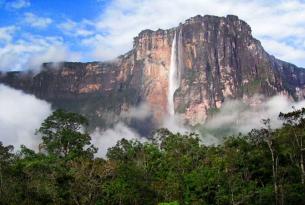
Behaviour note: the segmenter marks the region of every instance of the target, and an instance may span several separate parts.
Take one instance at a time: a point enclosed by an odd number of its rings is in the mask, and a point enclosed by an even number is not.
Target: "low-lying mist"
[[[227,101],[223,104],[222,108],[215,114],[203,125],[197,127],[199,131],[203,138],[203,142],[207,144],[215,144],[220,143],[223,137],[240,133],[245,134],[249,132],[253,129],[262,127],[262,119],[271,119],[271,128],[278,128],[282,126],[282,122],[278,117],[280,112],[286,113],[291,111],[294,109],[299,109],[305,106],[305,100],[297,102],[290,99],[287,96],[279,95],[268,99],[261,96],[254,96],[252,100],[259,102],[254,105],[250,106],[239,100],[235,100]]]
[[[187,133],[194,132],[198,134],[204,144],[209,145],[216,145],[222,142],[224,137],[241,133],[246,134],[255,128],[262,128],[262,119],[271,119],[271,128],[278,128],[283,125],[278,117],[280,112],[289,112],[295,109],[299,109],[305,106],[305,100],[296,102],[283,95],[280,95],[269,98],[265,98],[262,96],[255,96],[251,99],[252,105],[247,104],[240,100],[231,100],[225,101],[221,109],[220,109],[204,123],[204,122],[193,127],[185,124],[182,116],[178,115],[172,116],[166,116],[159,127],[166,128],[173,132]],[[141,135],[137,128],[131,126],[126,123],[120,122],[113,127],[105,130],[98,129],[92,134],[93,142],[99,147],[104,149],[99,151],[100,156],[105,156],[107,148],[114,146],[117,141],[123,138],[130,139],[144,140],[146,138]],[[147,104],[141,104],[140,106],[131,108],[128,113],[122,114],[126,117],[127,115],[129,120],[133,118],[138,119],[138,124],[145,127],[145,118],[152,116],[151,110]]]
[[[105,129],[97,127],[91,134],[93,144],[99,148],[97,156],[105,157],[108,148],[113,147],[120,140],[124,138],[129,140],[136,139],[142,141],[148,140],[152,135],[152,131],[158,128],[166,128],[175,133],[178,132],[182,133],[197,132],[201,138],[203,143],[207,145],[220,144],[223,137],[240,133],[246,134],[254,128],[260,128],[262,125],[261,120],[267,118],[271,119],[271,124],[272,128],[279,128],[282,124],[278,117],[280,112],[288,112],[305,106],[305,100],[297,102],[291,100],[285,96],[280,95],[268,99],[258,96],[252,97],[257,104],[250,106],[239,100],[233,100],[225,101],[222,107],[205,123],[203,122],[199,125],[192,127],[185,124],[182,116],[177,115],[173,116],[167,116],[157,126],[154,122],[151,108],[145,103],[138,105],[140,106],[130,108],[127,112],[121,114],[120,119],[122,119],[112,126]],[[36,150],[41,142],[40,136],[35,135],[35,130],[39,128],[44,119],[52,113],[51,106],[48,102],[37,99],[35,96],[27,94],[4,85],[0,85],[0,140],[5,145],[14,145],[18,150],[21,145],[25,145],[30,148]]]
[[[40,142],[40,137],[35,135],[35,129],[39,128],[43,120],[51,114],[51,105],[45,101],[38,99],[32,95],[26,94],[21,91],[16,90],[7,86],[0,84],[0,141],[2,141],[4,145],[14,145],[17,149],[21,145],[25,145],[32,149],[37,150],[38,146]]]

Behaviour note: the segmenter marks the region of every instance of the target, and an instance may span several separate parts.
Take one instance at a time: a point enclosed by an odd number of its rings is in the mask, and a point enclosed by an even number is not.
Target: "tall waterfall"
[[[180,87],[180,73],[182,62],[181,64],[182,46],[182,32],[180,31],[178,35],[178,43],[177,40],[177,34],[175,31],[175,35],[172,43],[171,54],[170,64],[169,75],[168,97],[168,111],[170,115],[174,115],[175,114],[174,105],[174,94],[176,90]]]

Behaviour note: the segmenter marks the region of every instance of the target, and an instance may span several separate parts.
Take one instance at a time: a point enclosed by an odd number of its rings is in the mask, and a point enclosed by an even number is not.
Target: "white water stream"
[[[171,54],[170,64],[169,75],[168,97],[168,112],[171,116],[175,114],[174,103],[174,94],[176,90],[180,87],[180,76],[181,64],[182,46],[182,32],[180,31],[178,35],[178,43],[177,40],[177,34],[175,31],[175,35],[172,43]]]

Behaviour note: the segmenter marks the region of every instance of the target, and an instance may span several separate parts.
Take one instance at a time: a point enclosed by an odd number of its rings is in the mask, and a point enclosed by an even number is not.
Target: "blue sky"
[[[9,49],[8,53],[12,53],[12,56],[29,58],[29,56],[47,52],[48,47],[56,46],[54,48],[70,50],[66,52],[76,52],[76,57],[70,57],[71,60],[89,61],[95,59],[85,53],[90,52],[90,48],[79,43],[78,44],[79,36],[73,35],[65,31],[63,31],[62,26],[66,23],[70,23],[72,27],[80,22],[87,20],[90,22],[95,20],[103,11],[107,5],[107,1],[87,0],[24,0],[0,0],[0,28],[4,29],[1,36],[1,29],[0,32],[0,46],[4,46],[10,44],[15,44]],[[26,61],[22,60],[14,60],[13,64],[10,59],[6,62],[0,63],[0,70],[23,69],[28,66]],[[25,45],[31,44],[38,47],[37,48],[19,49],[24,51],[15,51],[19,41],[29,41]],[[93,29],[91,25],[87,24],[87,29]],[[36,42],[45,40],[46,41],[40,44]],[[64,52],[58,52],[63,54],[69,59]],[[46,39],[53,37],[53,39],[47,40]],[[55,59],[62,60],[55,56]],[[84,56],[80,54],[84,52]],[[2,55],[5,56],[6,52]],[[52,60],[53,56],[49,59]]]
[[[222,16],[229,14],[237,15],[252,26],[253,35],[260,40],[267,51],[279,58],[296,64],[305,67],[305,0],[271,0],[267,1],[259,0],[157,0],[36,0],[0,0],[0,70],[21,70],[38,67],[44,61],[80,61],[109,60],[131,49],[133,37],[137,35],[142,29],[164,29],[176,26],[181,22],[190,17],[199,14],[203,15],[208,14]]]

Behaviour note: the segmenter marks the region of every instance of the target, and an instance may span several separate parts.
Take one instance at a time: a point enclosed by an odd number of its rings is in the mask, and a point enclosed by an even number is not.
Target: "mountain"
[[[153,116],[146,119],[146,126],[157,126],[160,120],[169,112],[180,113],[188,124],[203,123],[209,115],[221,107],[225,99],[240,99],[247,103],[252,103],[253,96],[259,94],[268,97],[279,94],[286,95],[295,100],[303,99],[305,95],[305,70],[294,65],[277,59],[266,52],[259,41],[252,36],[250,26],[236,16],[219,17],[207,15],[193,17],[176,27],[166,30],[144,30],[135,37],[132,50],[112,61],[83,63],[73,62],[66,62],[58,64],[44,63],[39,73],[27,72],[10,72],[0,74],[0,82],[34,95],[41,99],[51,102],[53,106],[63,108],[89,116],[92,126],[107,126],[119,120],[121,114],[127,112],[132,107],[137,106],[144,102],[150,106],[153,112]],[[138,125],[136,118],[131,124]]]

